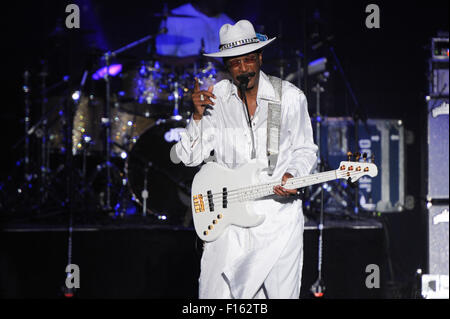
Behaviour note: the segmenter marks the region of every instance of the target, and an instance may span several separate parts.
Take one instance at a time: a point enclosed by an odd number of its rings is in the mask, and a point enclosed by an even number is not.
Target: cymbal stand
[[[30,182],[32,175],[30,175],[30,139],[29,135],[30,125],[30,89],[29,85],[30,73],[27,69],[24,74],[24,83],[23,90],[25,98],[24,102],[25,106],[25,112],[24,127],[25,131],[24,138],[25,136],[24,145],[24,180]]]
[[[179,106],[180,96],[178,88],[178,81],[175,81],[174,84],[173,96],[174,98],[174,106],[173,113],[171,118],[177,120],[181,119],[181,117],[179,114]]]
[[[47,128],[48,120],[46,114],[47,97],[46,92],[47,92],[46,83],[46,78],[48,75],[46,65],[46,61],[42,61],[42,70],[39,74],[41,78],[41,113],[43,117],[42,119],[41,130],[42,134],[41,139],[41,145],[40,152],[41,150],[40,167],[40,188],[39,186],[41,196],[40,197],[40,202],[41,206],[46,200],[47,196],[47,174],[49,170],[48,154],[47,150],[48,146],[48,126]]]
[[[111,135],[111,103],[110,72],[111,58],[117,57],[121,53],[134,47],[138,45],[146,42],[154,38],[154,35],[149,35],[140,39],[114,51],[109,51],[103,54],[102,59],[105,61],[106,71],[104,78],[106,86],[106,94],[105,101],[104,116],[102,119],[102,123],[105,128],[105,154],[107,182],[106,189],[106,198],[105,205],[104,209],[108,211],[112,210],[111,201],[111,189],[112,185],[111,180],[111,145],[112,143],[110,133]],[[158,33],[162,33],[166,31],[165,27]]]
[[[142,214],[144,218],[147,214],[147,209],[148,191],[148,165],[145,166],[144,175],[144,185],[141,196],[142,196],[143,207],[141,208],[143,209]]]
[[[48,86],[46,82],[42,82],[41,86],[45,88],[39,93],[43,100],[42,105],[42,111],[44,111],[32,126],[31,119],[31,106],[30,91],[31,93],[30,79],[31,75],[29,71],[24,71],[24,80],[22,88],[24,95],[24,134],[14,145],[12,149],[16,149],[23,143],[24,150],[23,155],[18,162],[17,166],[22,166],[24,179],[19,182],[21,193],[24,197],[26,201],[17,200],[28,209],[31,207],[38,210],[42,209],[44,204],[48,204],[48,199],[51,198],[57,203],[61,202],[56,193],[51,188],[53,181],[51,174],[50,163],[50,148],[48,142],[48,128],[52,126],[57,120],[48,121],[59,105],[54,105],[48,108],[46,97],[49,92],[67,82],[66,79],[53,85]],[[36,158],[30,152],[30,142],[33,135],[36,137],[39,146]],[[38,193],[33,193],[34,183],[37,187]],[[35,195],[39,194],[39,198],[32,198],[31,193]]]
[[[108,51],[104,56],[106,67],[106,73],[104,77],[106,85],[106,96],[105,103],[104,116],[102,119],[102,124],[105,128],[105,142],[106,170],[107,174],[106,189],[106,203],[104,209],[111,210],[111,142],[110,138],[111,132],[111,122],[110,101],[111,97],[110,88],[110,79],[109,75],[110,71],[110,59],[112,55]]]

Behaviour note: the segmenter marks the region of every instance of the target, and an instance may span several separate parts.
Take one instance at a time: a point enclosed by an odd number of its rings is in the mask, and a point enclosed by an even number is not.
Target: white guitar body
[[[261,171],[266,167],[260,162],[251,162],[243,165],[236,169],[230,169],[213,162],[209,162],[203,166],[193,179],[191,201],[194,216],[193,220],[195,228],[198,232],[199,237],[206,241],[214,241],[228,225],[236,225],[242,227],[254,227],[259,225],[264,221],[265,217],[252,213],[248,208],[251,202],[232,202],[230,194],[229,199],[225,209],[223,204],[222,197],[214,201],[214,207],[212,211],[207,196],[209,190],[213,194],[223,194],[223,188],[225,184],[228,190],[244,188],[249,185],[254,185],[259,183],[259,178]],[[196,194],[203,194],[203,200],[204,210],[201,209],[201,202],[200,198],[196,203],[194,200]],[[195,210],[196,204],[200,204],[199,209]]]
[[[266,165],[259,161],[252,161],[236,169],[229,169],[213,162],[205,164],[193,179],[191,201],[194,226],[198,236],[203,240],[208,242],[216,240],[227,226],[232,225],[243,227],[254,227],[261,224],[265,217],[253,213],[249,207],[252,201],[274,194],[273,188],[282,181],[270,181],[265,169]],[[345,161],[340,163],[339,169],[305,176],[287,179],[284,189],[296,189],[337,179],[345,179],[353,182],[363,176],[374,177],[379,173],[374,163]]]

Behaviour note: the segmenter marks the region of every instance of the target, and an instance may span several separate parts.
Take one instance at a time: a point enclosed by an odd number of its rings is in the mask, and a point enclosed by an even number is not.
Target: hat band
[[[249,44],[256,43],[260,42],[261,41],[257,38],[259,37],[255,37],[253,38],[252,38],[240,40],[225,44],[219,46],[219,50],[221,51],[234,48],[237,47]]]

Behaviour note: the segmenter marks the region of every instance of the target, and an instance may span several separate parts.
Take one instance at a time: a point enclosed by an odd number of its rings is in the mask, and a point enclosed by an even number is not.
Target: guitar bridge
[[[202,194],[198,194],[200,195],[194,195],[193,198],[194,206],[196,214],[197,213],[203,212],[205,211],[204,206],[204,202]]]

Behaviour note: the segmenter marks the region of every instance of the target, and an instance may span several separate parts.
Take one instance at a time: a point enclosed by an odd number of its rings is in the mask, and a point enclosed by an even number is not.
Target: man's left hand
[[[294,195],[298,192],[297,191],[296,189],[287,189],[283,187],[288,179],[293,177],[294,176],[289,173],[285,173],[282,178],[282,180],[281,185],[278,185],[274,187],[274,193],[280,196],[286,197],[290,195]]]

